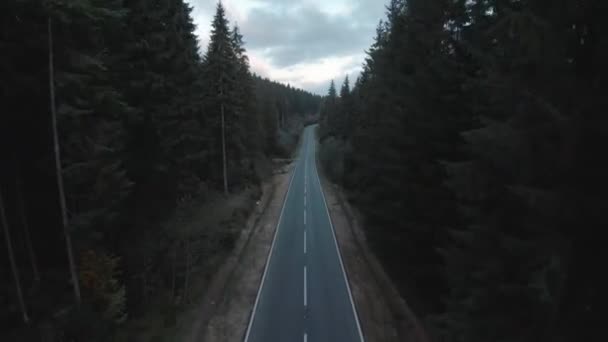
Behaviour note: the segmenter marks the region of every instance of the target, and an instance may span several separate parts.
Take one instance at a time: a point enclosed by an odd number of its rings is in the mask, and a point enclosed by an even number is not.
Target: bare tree
[[[224,192],[226,196],[228,194],[228,190],[227,167],[226,145],[225,132],[225,118],[224,107],[223,96],[220,104],[221,108],[221,124],[222,146],[223,169],[223,178]]]
[[[177,269],[176,271],[177,265],[176,266],[177,260],[177,249],[176,243],[172,243],[172,265],[171,270],[172,268],[171,287],[171,296],[172,300],[175,300],[176,296],[176,283]]]
[[[219,91],[221,115],[221,132],[222,152],[223,172],[223,176],[224,194],[227,195],[228,193],[227,167],[226,143],[225,130],[225,117],[224,94],[224,83],[225,71],[222,63],[222,68],[220,78]],[[222,44],[221,39],[219,43],[220,54],[224,53],[223,48],[225,48]]]
[[[38,267],[37,262],[37,258],[33,247],[29,228],[29,224],[27,218],[27,214],[23,192],[23,186],[21,178],[18,171],[17,173],[17,181],[16,179],[17,191],[16,195],[17,197],[17,202],[19,214],[21,221],[23,227],[26,245],[34,278],[34,281],[37,285],[40,281],[40,276]]]
[[[19,272],[16,263],[9,229],[2,196],[2,194],[0,191],[0,217],[6,242],[8,254],[13,275],[15,283],[18,299],[24,322],[29,324],[29,319],[23,296],[19,275]]]
[[[69,230],[66,200],[63,182],[60,149],[57,124],[57,120],[55,98],[54,75],[53,46],[52,20],[49,16],[48,21],[48,49],[49,71],[50,101],[50,106],[52,118],[52,126],[54,145],[56,172],[57,181],[62,221],[62,226],[65,240],[72,283],[76,303],[80,306],[81,300],[79,281],[74,258],[71,238]]]
[[[186,243],[185,254],[186,258],[185,263],[185,274],[184,281],[183,300],[184,304],[189,302],[189,288],[192,259],[191,250],[191,244],[190,237],[186,235],[185,245]]]

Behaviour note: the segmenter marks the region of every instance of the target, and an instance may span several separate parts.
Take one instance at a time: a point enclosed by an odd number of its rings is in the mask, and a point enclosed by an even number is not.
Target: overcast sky
[[[347,73],[353,82],[360,70],[366,51],[372,43],[378,21],[384,17],[385,0],[223,0],[231,25],[238,24],[244,37],[253,72],[277,81],[290,84],[320,94],[326,94],[330,79],[334,79],[341,84]],[[210,27],[217,0],[187,0],[194,8],[192,15],[197,27],[197,32],[202,50],[206,52],[210,31]]]

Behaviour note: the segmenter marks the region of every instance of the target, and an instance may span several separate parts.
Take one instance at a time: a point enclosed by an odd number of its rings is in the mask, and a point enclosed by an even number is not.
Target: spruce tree
[[[8,305],[2,314],[15,315],[17,307],[37,321],[50,323],[52,332],[69,340],[103,341],[118,338],[114,335],[126,319],[136,318],[144,312],[145,305],[163,298],[165,291],[191,293],[197,263],[203,254],[213,256],[215,249],[209,247],[220,233],[178,235],[176,229],[164,229],[188,208],[209,200],[206,189],[221,186],[223,169],[227,171],[231,191],[259,184],[252,161],[267,165],[266,157],[290,155],[306,115],[317,112],[321,98],[292,87],[251,76],[242,36],[237,27],[231,31],[221,8],[217,26],[222,48],[212,47],[204,59],[199,56],[190,7],[182,1],[115,1],[79,0],[39,2],[8,0],[1,3],[0,62],[0,95],[6,114],[0,117],[2,155],[7,158],[0,179],[2,191],[3,227],[9,259],[18,260],[29,254],[32,267],[16,262],[2,274],[19,280],[23,296],[14,296],[15,305]],[[220,153],[220,102],[225,105],[225,154]],[[176,239],[181,239],[186,252],[177,254],[176,262],[164,262],[179,248]],[[3,299],[15,293],[11,285],[0,295]],[[29,287],[29,280],[44,279],[38,286]],[[24,230],[4,230],[22,225]],[[221,160],[224,155],[227,167],[222,169]],[[11,277],[10,270],[20,273]]]
[[[257,138],[259,135],[260,127],[256,113],[255,94],[253,77],[250,71],[249,60],[245,50],[243,37],[240,32],[239,27],[235,25],[232,31],[232,43],[238,63],[237,67],[236,84],[236,97],[235,110],[237,113],[234,125],[234,136],[239,139],[235,144],[235,152],[234,159],[241,161],[241,169],[238,183],[244,183],[246,178],[255,177],[252,173],[254,160],[260,151],[260,144]]]
[[[330,101],[334,101],[337,97],[337,93],[334,81],[335,80],[331,80],[330,85],[328,92],[328,95],[327,95]]]
[[[221,177],[224,191],[227,195],[229,190],[228,175],[229,159],[228,155],[235,146],[231,142],[236,141],[236,132],[232,131],[237,124],[238,117],[237,106],[235,105],[237,76],[239,67],[239,62],[235,50],[224,8],[220,1],[217,6],[215,15],[213,20],[210,40],[208,48],[203,60],[204,76],[207,83],[205,97],[208,122],[213,132],[213,135],[218,137],[219,144],[213,146],[213,152],[221,162]]]

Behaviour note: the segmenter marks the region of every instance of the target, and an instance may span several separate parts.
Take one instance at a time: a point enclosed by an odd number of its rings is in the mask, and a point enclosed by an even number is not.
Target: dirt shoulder
[[[405,301],[401,297],[368,245],[360,223],[360,215],[348,202],[342,190],[330,182],[321,175],[323,187],[341,253],[348,277],[363,332],[367,342],[381,341],[386,342],[396,341],[425,342],[429,341],[423,329]]]
[[[260,282],[288,186],[293,165],[290,164],[281,169],[264,184],[262,197],[254,213],[250,215],[233,251],[213,277],[205,294],[194,312],[197,316],[186,341],[191,342],[213,341],[222,342],[242,341],[255,300]],[[379,341],[386,342],[398,341],[425,342],[429,341],[422,327],[404,300],[400,296],[379,262],[368,246],[361,226],[359,213],[350,206],[342,190],[328,181],[321,175],[323,187],[335,231],[366,341],[371,342]]]
[[[279,170],[263,185],[263,194],[254,213],[250,216],[233,252],[214,276],[197,310],[197,319],[187,340],[189,342],[211,341],[215,342],[230,341],[241,341],[245,333],[251,309],[254,304],[267,256],[271,245],[280,211],[286,194],[293,165],[289,164]]]

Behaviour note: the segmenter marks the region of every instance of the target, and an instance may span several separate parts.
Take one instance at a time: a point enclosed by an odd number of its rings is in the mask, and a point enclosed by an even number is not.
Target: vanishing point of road
[[[305,130],[300,148],[274,237],[244,340],[248,342],[364,342],[357,314],[337,243],[317,170],[315,157],[316,143],[314,130],[315,126],[308,126]]]

